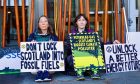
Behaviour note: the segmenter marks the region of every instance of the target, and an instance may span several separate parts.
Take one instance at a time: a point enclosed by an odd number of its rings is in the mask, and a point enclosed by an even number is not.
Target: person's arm
[[[53,41],[58,41],[58,37],[55,35],[54,34]]]
[[[115,44],[119,44],[121,43],[117,40],[116,40],[112,43]]]
[[[70,42],[70,37],[71,36],[67,35],[64,42],[64,49],[67,53],[67,56],[72,55],[71,47]]]
[[[35,41],[35,34],[34,33],[30,34],[30,35],[27,40],[27,42]]]
[[[114,42],[109,41],[105,43],[104,44],[103,39],[104,38],[100,37],[101,46],[102,46],[106,44],[119,44],[121,42],[117,40],[112,41]]]

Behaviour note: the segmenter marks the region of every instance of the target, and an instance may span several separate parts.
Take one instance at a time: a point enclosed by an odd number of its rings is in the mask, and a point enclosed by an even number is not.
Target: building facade
[[[61,25],[60,24],[61,21],[59,20],[62,20],[62,24],[63,24],[64,24],[63,19],[64,21],[64,10],[65,2],[66,0],[47,0],[46,5],[46,9],[44,8],[45,4],[43,3],[46,1],[42,0],[24,0],[25,2],[25,16],[26,34],[25,36],[27,40],[27,38],[31,32],[30,31],[31,28],[30,27],[32,18],[31,17],[32,9],[34,14],[34,15],[32,23],[33,23],[33,30],[34,32],[37,26],[38,26],[37,23],[39,16],[44,15],[44,11],[47,10],[47,15],[51,21],[52,24],[55,31],[58,36],[63,37],[63,35],[61,35],[61,31],[58,31],[61,26],[62,28],[62,29],[65,29],[65,35],[68,33],[69,33],[69,24],[71,25],[70,28],[72,28],[72,22],[75,17],[83,10],[83,13],[90,17],[89,18],[90,24],[90,28],[94,30],[95,32],[95,27],[96,19],[95,21],[96,15],[96,6],[97,0],[71,0],[67,0],[66,11],[66,17],[65,28]],[[115,33],[116,31],[116,24],[115,7],[115,0],[98,0],[98,21],[99,25],[98,30],[103,36],[104,34],[104,30],[103,30],[105,26],[103,25],[107,24],[108,32],[110,32],[111,33],[106,33],[108,38],[106,39],[111,41],[115,39],[116,39]],[[3,38],[1,37],[3,37],[2,33],[3,29],[4,6],[4,1],[6,1],[6,26],[6,32],[5,39],[6,45],[10,44],[12,41],[15,42],[16,42],[18,38],[17,33],[16,16],[14,0],[5,0],[0,0],[0,42],[2,42]],[[124,3],[127,20],[128,26],[128,30],[131,32],[139,32],[140,30],[140,25],[139,27],[140,19],[139,21],[140,11],[140,0],[124,0]],[[22,13],[23,15],[22,8],[22,0],[15,0],[16,1],[17,1],[18,6],[19,26],[21,40],[19,42],[24,41],[22,36],[23,36],[22,20],[23,18]],[[118,5],[117,4],[118,11],[117,13],[118,17],[119,31],[117,31],[121,34],[121,17],[122,18],[121,14],[122,0],[116,0]],[[107,15],[108,21],[106,24],[105,13],[106,8],[107,6]],[[70,17],[71,19],[69,23],[69,17],[70,3],[71,5]],[[89,6],[89,14],[87,13],[87,9]],[[121,39],[121,35],[120,35],[119,34],[119,39]],[[62,5],[62,9],[58,8]],[[61,40],[63,40],[63,38],[58,38]],[[106,2],[106,1],[108,2],[106,6]],[[89,1],[89,5],[87,2]],[[34,4],[34,6],[31,5]],[[81,6],[82,8],[82,9],[80,8]],[[58,12],[62,11],[61,12],[61,13]],[[61,16],[61,18],[58,17]],[[82,7],[81,5],[82,3]]]

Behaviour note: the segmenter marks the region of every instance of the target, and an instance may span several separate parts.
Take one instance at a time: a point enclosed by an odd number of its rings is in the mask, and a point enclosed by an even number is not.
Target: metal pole
[[[125,9],[124,4],[124,0],[122,0],[122,9],[124,14],[124,18],[126,31],[126,42],[129,43],[129,39],[128,30],[128,26],[127,22]]]

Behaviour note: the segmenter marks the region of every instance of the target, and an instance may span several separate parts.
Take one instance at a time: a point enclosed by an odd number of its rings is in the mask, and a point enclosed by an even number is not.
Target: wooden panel
[[[22,23],[23,35],[23,40],[25,43],[26,39],[26,30],[25,17],[25,0],[22,0]]]
[[[44,0],[44,15],[47,16],[47,0]]]
[[[20,33],[19,20],[18,7],[18,5],[17,0],[14,0],[15,10],[16,22],[17,35],[18,45],[19,47],[20,45]]]
[[[121,8],[121,42],[124,43],[125,43],[125,35],[124,37],[125,33],[125,24],[124,15],[124,11],[122,7]],[[122,2],[121,1],[121,3],[122,3]]]
[[[58,21],[58,5],[57,0],[54,0],[54,22],[55,32],[58,37],[58,23],[57,25]]]
[[[62,32],[62,0],[59,0],[59,31],[58,29],[59,33],[59,40],[61,40]]]
[[[80,14],[83,14],[83,0],[78,1],[80,2]]]
[[[108,42],[107,41],[107,30],[108,26],[107,28],[108,20],[108,0],[104,0],[105,2],[105,6],[104,15],[105,13],[104,20],[104,30],[103,31],[104,33],[103,36],[104,34],[103,38],[104,36],[103,40],[104,38],[104,43]]]
[[[96,0],[96,4],[95,13],[95,32],[99,31],[99,25],[98,12],[98,4],[99,4],[98,0]]]
[[[34,0],[31,0],[31,6],[30,19],[30,33],[29,33],[30,35],[33,31],[34,18]]]
[[[67,8],[67,4],[68,0],[64,0],[64,16],[63,20],[64,18],[63,23],[63,37],[62,39],[64,42],[65,34],[66,22],[66,16]]]
[[[116,38],[115,39],[120,41],[119,32],[119,23],[118,18],[119,20],[118,13],[118,0],[114,0],[114,4],[115,12],[115,29],[116,31],[115,36]]]
[[[2,34],[2,47],[4,48],[6,43],[5,41],[5,37],[6,33],[5,35],[6,29],[6,16],[7,18],[6,14],[7,16],[6,11],[6,0],[3,0],[4,9],[3,16],[3,21]]]
[[[71,17],[72,5],[72,0],[69,0],[69,5],[68,18],[68,33],[70,33],[71,27]]]
[[[86,14],[89,22],[88,23],[90,29],[90,10],[89,6],[90,8],[89,1],[90,0],[86,0]]]

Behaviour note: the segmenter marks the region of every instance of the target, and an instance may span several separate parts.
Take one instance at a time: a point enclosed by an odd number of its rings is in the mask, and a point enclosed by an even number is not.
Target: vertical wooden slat
[[[61,40],[62,30],[62,0],[59,0],[59,40]]]
[[[90,8],[89,0],[86,0],[86,14],[89,22],[88,23],[89,27],[88,30],[90,27],[90,10],[89,6]]]
[[[30,35],[33,31],[33,27],[34,19],[34,0],[31,0],[31,7],[30,20]]]
[[[64,0],[64,18],[63,22],[64,20],[63,25],[63,39],[62,39],[64,42],[65,34],[66,22],[66,18],[67,6],[67,1],[69,0]]]
[[[47,0],[44,0],[44,15],[47,16]]]
[[[6,14],[7,16],[6,11],[6,0],[3,0],[4,11],[3,14],[3,21],[2,34],[2,46],[4,49],[5,46],[6,41],[5,43],[5,38],[6,32],[5,34],[6,30]]]
[[[83,14],[83,0],[80,0],[80,14]]]
[[[18,7],[17,0],[14,0],[15,10],[16,22],[16,23],[17,34],[18,46],[20,46],[20,33],[19,20]]]
[[[70,33],[71,29],[71,17],[72,5],[72,0],[69,0],[69,5],[68,18],[68,33]]]
[[[95,32],[99,31],[99,26],[98,13],[98,8],[99,2],[100,1],[96,0],[96,4],[95,13]]]
[[[124,10],[123,10],[123,7],[121,7],[121,41],[122,43],[125,43],[125,23],[124,22],[126,22],[124,21]],[[122,0],[121,0],[122,1]],[[122,2],[121,3],[122,3]]]
[[[110,35],[111,27],[110,28],[111,19],[112,19],[108,13],[108,17],[107,20],[108,18],[107,27],[107,41],[108,39],[110,42],[110,38],[111,34]]]
[[[23,40],[25,43],[26,39],[26,31],[25,27],[26,29],[25,18],[25,0],[22,0],[22,23],[23,35]]]
[[[104,34],[104,36],[103,34],[104,38],[104,43],[108,42],[107,41],[107,29],[108,17],[108,0],[104,0],[105,2],[105,6],[104,15],[105,13],[104,20],[104,32],[103,30]]]
[[[58,37],[58,29],[57,25],[58,21],[57,22],[58,18],[58,5],[57,0],[54,0],[54,20],[55,32]]]
[[[118,0],[114,0],[114,4],[115,12],[115,27],[116,33],[115,34],[116,40],[119,40],[120,42],[119,33],[119,24],[118,17],[119,19],[118,14]]]

